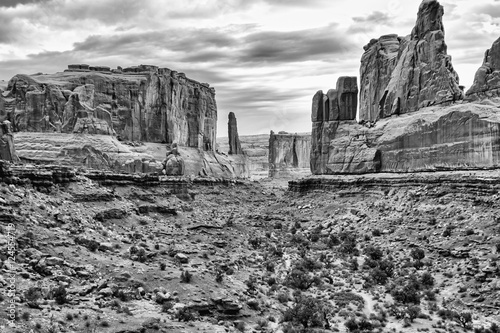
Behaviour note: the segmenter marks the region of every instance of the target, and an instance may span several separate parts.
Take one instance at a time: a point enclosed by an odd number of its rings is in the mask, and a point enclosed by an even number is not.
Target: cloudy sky
[[[86,63],[113,67],[150,64],[177,70],[198,81],[210,83],[216,90],[219,115],[218,136],[227,136],[227,114],[231,111],[236,114],[240,135],[267,133],[271,131],[307,132],[311,130],[310,116],[311,98],[317,90],[327,90],[334,87],[338,77],[344,75],[358,76],[363,46],[371,40],[389,32],[408,36],[414,24],[420,0],[138,0],[0,0],[0,79],[8,80],[17,73],[54,73],[63,70],[69,63]],[[445,10],[444,23],[449,54],[464,86],[470,86],[475,72],[482,62],[484,52],[500,35],[500,0],[441,0]]]

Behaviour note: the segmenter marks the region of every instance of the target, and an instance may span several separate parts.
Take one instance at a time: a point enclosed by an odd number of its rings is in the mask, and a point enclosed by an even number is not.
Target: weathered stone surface
[[[214,88],[187,78],[183,75],[169,69],[152,66],[138,66],[137,71],[111,72],[102,65],[87,70],[79,65],[78,69],[74,66],[63,73],[48,75],[17,75],[10,80],[7,88],[0,97],[0,116],[13,122],[14,131],[55,132],[69,133],[86,131],[99,134],[115,134],[123,140],[176,143],[182,146],[198,148],[212,152],[215,148],[217,114]]]
[[[332,131],[324,133],[322,139],[322,152],[315,160],[311,160],[311,170],[313,174],[353,174],[377,172],[403,172],[449,170],[462,170],[500,167],[500,117],[495,106],[467,103],[462,103],[451,106],[424,108],[418,112],[379,120],[375,126],[369,129],[354,122],[327,122],[323,124],[332,127]]]
[[[362,91],[361,90],[359,122],[374,122],[378,119],[416,111],[427,106],[452,103],[463,98],[463,94],[458,84],[459,79],[451,63],[451,57],[447,55],[447,47],[444,40],[444,30],[442,20],[444,10],[437,0],[423,0],[419,8],[416,24],[411,34],[403,39],[394,35],[383,36],[378,40],[372,40],[365,48],[360,70]]]
[[[242,154],[243,152],[241,146],[241,145],[238,134],[237,125],[237,121],[234,113],[230,112],[228,116],[228,127],[229,149],[229,154]]]
[[[336,89],[330,89],[326,95],[320,90],[313,96],[312,115],[311,150],[310,159],[310,168],[313,173],[322,173],[326,172],[325,167],[329,160],[329,147],[330,138],[334,138],[338,126],[340,122],[349,121],[354,121],[356,117],[358,88],[356,77],[340,77],[337,82]]]
[[[78,167],[82,167],[119,172],[136,173],[161,173],[162,167],[162,162],[165,158],[167,150],[166,145],[158,143],[126,144],[109,135],[100,135],[30,132],[19,132],[14,134],[16,151],[22,161]],[[178,146],[179,152],[184,162],[184,175],[196,175],[227,178],[242,177],[248,177],[248,171],[246,167],[243,155],[224,156],[210,151],[205,151],[195,148]]]
[[[269,177],[291,176],[295,174],[305,175],[310,173],[309,169],[310,163],[311,136],[307,134],[305,135],[291,134],[284,132],[280,132],[276,135],[272,130],[269,139]]]
[[[500,38],[493,43],[492,47],[485,52],[483,63],[476,73],[473,84],[467,92],[466,95],[468,100],[477,100],[495,97],[500,97]]]
[[[7,120],[0,123],[0,159],[12,162],[19,162],[19,159],[17,155],[14,143],[13,135],[11,127],[11,123]]]

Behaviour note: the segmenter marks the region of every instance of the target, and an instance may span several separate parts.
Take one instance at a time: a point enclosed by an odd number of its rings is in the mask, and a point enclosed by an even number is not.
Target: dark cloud
[[[377,24],[382,24],[386,25],[390,24],[393,19],[394,18],[386,13],[384,13],[379,11],[375,11],[370,14],[366,16],[362,17],[361,16],[355,17],[352,18],[354,22],[358,23]]]
[[[354,45],[344,35],[336,25],[321,28],[286,32],[268,31],[253,33],[245,37],[243,40],[245,47],[240,53],[239,60],[246,62],[266,63],[295,62],[332,59],[341,54],[344,54],[353,49]]]
[[[375,11],[365,16],[351,17],[354,22],[348,29],[346,33],[350,34],[367,33],[373,30],[374,27],[383,25],[386,26],[393,26],[394,18],[389,14],[378,11]]]
[[[178,30],[173,29],[166,31],[126,32],[122,34],[112,35],[94,35],[90,36],[82,42],[74,43],[74,51],[85,51],[102,54],[117,54],[130,52],[132,54],[144,53],[145,48],[149,51],[161,49],[181,52],[191,56],[198,52],[207,52],[207,49],[212,48],[220,49],[234,46],[237,42],[234,38],[214,29],[188,29]]]
[[[0,3],[0,8],[3,7],[16,7],[17,5],[36,4],[45,2],[48,0],[2,0]]]
[[[310,0],[306,1],[302,0],[263,0],[264,2],[269,4],[270,5],[280,6],[293,7],[302,7],[309,8],[312,6],[324,5],[328,3],[328,0]]]
[[[499,18],[500,16],[500,5],[496,4],[488,4],[484,5],[478,6],[473,9],[473,12],[479,14],[483,14],[491,16],[493,18]]]

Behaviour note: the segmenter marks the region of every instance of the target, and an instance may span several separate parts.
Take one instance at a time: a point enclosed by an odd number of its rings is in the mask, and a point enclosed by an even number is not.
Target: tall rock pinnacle
[[[242,154],[241,144],[240,143],[237,128],[237,121],[234,113],[230,112],[228,116],[228,127],[229,149],[229,154]]]
[[[363,121],[372,122],[385,117],[417,111],[421,108],[438,104],[448,104],[463,98],[463,94],[459,86],[459,78],[453,68],[444,38],[444,29],[442,19],[444,12],[443,7],[435,0],[423,0],[419,8],[417,20],[411,34],[405,38],[394,35],[386,35],[377,40],[372,40],[365,48],[365,52],[362,58],[360,71],[361,81],[359,120]]]
[[[492,47],[485,52],[483,63],[476,73],[473,84],[466,94],[468,99],[473,100],[494,97],[500,97],[500,38],[493,43]]]

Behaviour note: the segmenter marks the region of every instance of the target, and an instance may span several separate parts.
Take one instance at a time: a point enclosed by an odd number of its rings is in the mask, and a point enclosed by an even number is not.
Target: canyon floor
[[[0,182],[0,249],[1,265],[0,332],[370,332],[460,332],[474,329],[479,332],[499,332],[500,312],[500,196],[495,182],[472,175],[475,180],[464,187],[422,181],[411,185],[378,186],[362,184],[326,189],[312,187],[301,193],[289,191],[286,180],[241,181],[229,183],[191,184],[188,196],[176,197],[167,186],[103,186],[83,176],[70,184],[38,188],[31,185],[10,185]],[[7,261],[9,245],[9,221],[15,225],[15,262],[11,267]],[[16,277],[15,297],[8,294],[10,274]],[[8,308],[14,300],[16,319],[9,321]]]

